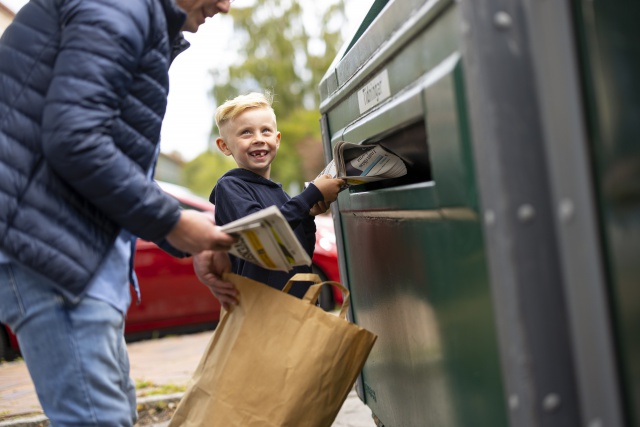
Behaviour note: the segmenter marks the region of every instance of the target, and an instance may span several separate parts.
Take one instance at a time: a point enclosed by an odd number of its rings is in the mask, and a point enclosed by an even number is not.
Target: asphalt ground
[[[173,336],[129,343],[128,347],[131,369],[130,375],[136,385],[140,420],[136,426],[165,427],[184,391],[204,351],[213,331],[206,331],[190,334]],[[22,360],[18,359],[13,361],[0,363],[0,427],[34,427],[49,426],[48,422],[42,411],[25,364]],[[353,390],[345,402],[332,427],[376,427],[369,408],[361,402]]]

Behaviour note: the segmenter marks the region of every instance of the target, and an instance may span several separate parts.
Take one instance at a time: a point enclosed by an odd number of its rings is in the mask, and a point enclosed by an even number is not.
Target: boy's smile
[[[280,143],[281,135],[277,130],[276,121],[273,111],[267,108],[250,108],[241,113],[224,125],[221,131],[221,136],[215,141],[219,148],[226,156],[231,155],[239,167],[249,170],[268,179],[270,175],[270,165],[275,158]]]

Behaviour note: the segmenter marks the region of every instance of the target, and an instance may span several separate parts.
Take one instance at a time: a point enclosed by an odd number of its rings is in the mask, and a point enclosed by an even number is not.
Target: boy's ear
[[[231,156],[231,152],[228,147],[223,138],[219,137],[216,140],[216,144],[220,151],[227,156]]]

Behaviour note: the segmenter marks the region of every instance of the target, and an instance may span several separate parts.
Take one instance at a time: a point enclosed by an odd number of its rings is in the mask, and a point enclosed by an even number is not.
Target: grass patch
[[[168,384],[157,384],[151,381],[140,379],[135,381],[135,386],[139,397],[155,395],[164,395],[178,393],[186,391],[186,386],[182,385]]]
[[[182,386],[171,384],[162,385],[158,386],[144,395],[161,395],[178,393],[186,391],[186,386]]]
[[[135,381],[135,388],[138,390],[148,388],[156,387],[157,385],[151,381],[146,380],[142,379],[139,379]]]

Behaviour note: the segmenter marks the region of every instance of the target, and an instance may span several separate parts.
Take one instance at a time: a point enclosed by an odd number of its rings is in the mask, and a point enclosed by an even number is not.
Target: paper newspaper
[[[342,178],[346,180],[348,185],[355,185],[375,181],[403,176],[407,173],[406,164],[397,156],[384,149],[382,146],[373,144],[363,145],[343,141],[339,141],[334,147],[334,158],[318,176],[328,174],[336,178]]]
[[[266,269],[274,270],[289,271],[295,266],[304,265],[311,265],[311,260],[280,211],[276,206],[272,206],[229,223],[221,227],[224,232],[238,236],[239,240],[229,251],[232,255],[258,265]]]

